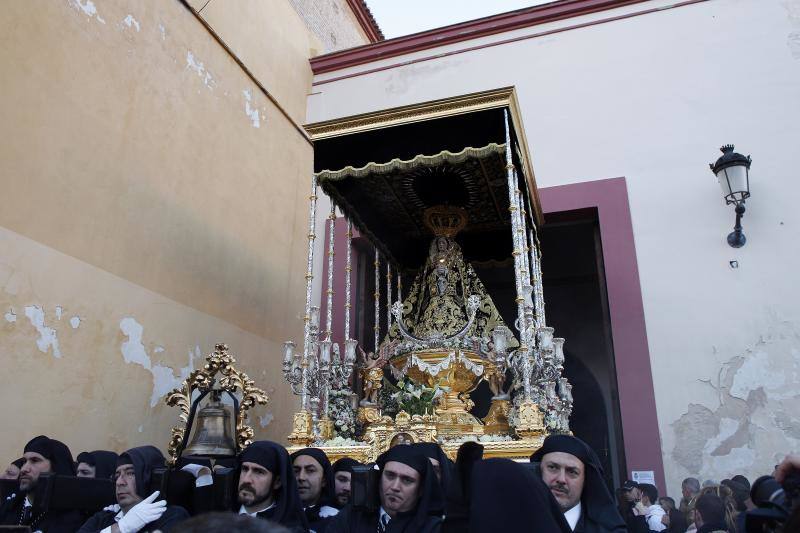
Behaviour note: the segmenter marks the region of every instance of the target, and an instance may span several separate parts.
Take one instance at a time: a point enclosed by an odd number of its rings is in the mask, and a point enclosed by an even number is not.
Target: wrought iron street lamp
[[[741,219],[745,212],[745,200],[750,197],[749,182],[749,171],[751,164],[751,157],[734,152],[734,145],[730,144],[720,148],[723,154],[715,163],[709,165],[712,171],[716,176],[723,193],[726,203],[735,205],[736,219],[734,229],[727,237],[727,241],[730,246],[736,248],[742,247],[747,241],[741,227]]]

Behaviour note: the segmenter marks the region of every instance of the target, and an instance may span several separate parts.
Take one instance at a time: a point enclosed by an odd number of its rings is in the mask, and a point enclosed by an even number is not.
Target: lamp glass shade
[[[748,177],[748,170],[745,165],[734,165],[722,169],[716,174],[719,184],[724,196],[728,200],[741,200],[749,196]]]

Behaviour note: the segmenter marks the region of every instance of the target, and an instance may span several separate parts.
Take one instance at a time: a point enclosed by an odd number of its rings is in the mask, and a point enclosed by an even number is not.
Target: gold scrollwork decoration
[[[168,444],[169,464],[174,465],[180,456],[192,404],[192,395],[194,391],[206,392],[212,390],[218,382],[220,388],[233,394],[240,393],[239,408],[236,423],[237,451],[241,451],[252,443],[255,431],[248,424],[248,410],[257,405],[266,405],[269,400],[267,393],[256,386],[253,380],[245,373],[235,369],[236,358],[229,353],[227,344],[216,344],[214,351],[206,356],[206,362],[203,368],[195,370],[189,375],[180,388],[172,390],[164,400],[169,407],[178,407],[180,411],[178,424],[172,428],[170,440]],[[222,375],[217,382],[217,374]]]

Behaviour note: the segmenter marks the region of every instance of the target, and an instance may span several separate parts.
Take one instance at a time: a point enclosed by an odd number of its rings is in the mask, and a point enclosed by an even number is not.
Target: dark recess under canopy
[[[421,165],[411,169],[397,169],[387,172],[371,172],[359,177],[350,176],[339,179],[321,179],[320,183],[323,189],[362,231],[379,242],[383,252],[389,254],[395,264],[408,272],[415,270],[424,262],[432,234],[424,225],[422,214],[427,207],[442,204],[464,207],[469,213],[469,225],[455,238],[462,248],[466,260],[480,262],[505,261],[511,257],[512,248],[505,157],[500,149],[477,157],[470,157],[457,162],[446,162],[432,166]],[[433,156],[445,150],[456,154],[467,148],[482,148],[492,144],[505,144],[505,118],[503,109],[490,109],[324,139],[314,141],[315,172],[339,170],[349,166],[359,168],[372,163],[388,163],[393,159],[410,160],[419,155]],[[525,190],[524,180],[519,172],[521,190]],[[514,149],[514,160],[519,170],[519,160]],[[512,141],[516,146],[516,139],[512,128]]]

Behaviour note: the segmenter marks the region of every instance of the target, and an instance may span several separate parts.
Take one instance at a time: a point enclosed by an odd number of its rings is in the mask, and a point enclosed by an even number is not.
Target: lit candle
[[[353,364],[356,360],[356,349],[358,341],[354,339],[347,339],[345,342],[345,364]]]
[[[283,343],[284,351],[284,364],[291,364],[292,361],[295,344],[293,341],[288,341]]]
[[[312,328],[318,328],[320,323],[320,308],[317,306],[311,306],[309,315],[310,317],[310,324]]]
[[[332,342],[329,340],[324,340],[319,344],[321,345],[320,356],[321,366],[326,367],[330,364],[331,360],[331,356]]]

